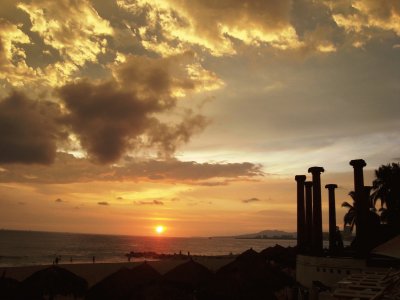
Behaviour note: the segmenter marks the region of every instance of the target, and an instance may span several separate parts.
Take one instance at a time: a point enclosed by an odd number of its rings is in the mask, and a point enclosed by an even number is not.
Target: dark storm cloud
[[[199,115],[193,115],[189,112],[179,124],[173,125],[169,125],[153,120],[153,126],[149,127],[150,145],[155,146],[162,151],[159,156],[164,156],[161,154],[165,154],[170,157],[176,150],[177,146],[185,143],[189,142],[191,136],[201,131],[208,123],[206,117]]]
[[[147,103],[139,101],[129,93],[121,90],[117,87],[116,83],[112,82],[97,84],[86,81],[76,82],[63,87],[60,92],[61,96],[65,101],[70,113],[67,118],[67,122],[71,125],[72,130],[78,134],[82,145],[89,153],[99,159],[99,161],[105,163],[117,160],[123,153],[129,144],[129,138],[137,136],[143,133],[150,121],[148,114],[155,110],[154,103]]]
[[[98,181],[161,181],[177,181],[190,184],[205,184],[209,180],[221,178],[226,180],[226,184],[231,180],[247,180],[253,177],[262,176],[261,166],[247,162],[241,163],[207,163],[185,162],[173,159],[164,161],[151,160],[145,161],[133,161],[129,162],[123,166],[111,166],[94,164],[86,159],[74,158],[72,155],[64,153],[58,153],[54,164],[45,168],[40,166],[27,166],[19,164],[13,164],[4,166],[4,171],[0,173],[0,182],[49,183],[47,184]],[[216,184],[209,184],[213,186]]]
[[[58,105],[44,101],[35,101],[31,100],[21,93],[14,92],[10,95],[0,101],[0,163],[21,163],[30,164],[34,163],[45,164],[49,164],[53,162],[56,154],[56,141],[62,136],[57,120],[60,116],[60,111]]]
[[[58,91],[69,112],[65,119],[74,132],[78,135],[82,146],[92,156],[102,163],[108,163],[118,160],[126,151],[146,146],[156,146],[160,149],[162,154],[171,155],[179,144],[187,142],[194,133],[202,129],[206,124],[204,117],[195,114],[189,116],[178,122],[167,125],[158,120],[155,115],[166,112],[175,107],[177,98],[173,95],[176,90],[188,91],[194,89],[197,83],[184,75],[185,60],[190,59],[191,53],[178,56],[166,59],[151,59],[143,57],[131,57],[124,63],[114,69],[114,78],[108,81],[100,82],[92,82],[88,80],[83,80],[67,84]],[[143,143],[142,135],[147,135],[149,143]]]
[[[249,203],[262,201],[260,199],[253,197],[254,198],[251,198],[247,199],[241,201],[244,203]]]
[[[108,202],[102,201],[103,202],[99,202],[96,204],[104,206],[108,206],[110,204]]]

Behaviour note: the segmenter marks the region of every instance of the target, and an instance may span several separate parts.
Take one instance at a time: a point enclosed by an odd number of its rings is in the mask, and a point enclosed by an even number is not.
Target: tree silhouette
[[[380,199],[381,205],[381,220],[389,225],[392,229],[399,233],[400,231],[400,163],[393,163],[391,164],[383,165],[378,168],[375,172],[375,179],[373,182],[373,192],[371,196],[374,206]]]
[[[348,212],[344,215],[344,226],[349,225],[350,227],[350,231],[352,232],[356,223],[357,215],[357,213],[355,207],[355,193],[354,191],[350,191],[348,195],[352,198],[353,202],[353,204],[351,204],[348,202],[347,201],[343,202],[341,206],[347,208],[348,208]]]

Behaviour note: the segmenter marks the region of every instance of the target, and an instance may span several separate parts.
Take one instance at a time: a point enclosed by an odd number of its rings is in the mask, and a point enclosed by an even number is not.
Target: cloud
[[[0,18],[0,79],[4,80],[16,86],[21,86],[30,81],[34,80],[36,76],[40,75],[37,71],[27,65],[26,61],[27,55],[25,50],[22,45],[31,44],[30,38],[21,29],[21,25],[16,25],[6,20]]]
[[[166,55],[174,52],[174,48],[180,51],[190,45],[197,45],[217,56],[235,54],[234,40],[239,41],[247,45],[257,45],[265,43],[279,49],[295,48],[300,46],[296,33],[290,22],[290,12],[292,4],[291,0],[275,1],[251,0],[227,0],[215,1],[189,0],[179,1],[175,0],[163,1],[147,1],[117,0],[119,6],[133,13],[142,12],[147,15],[147,24],[139,29],[143,44],[148,49]]]
[[[63,60],[47,67],[48,76],[54,81],[55,85],[65,81],[66,78],[87,62],[96,62],[98,54],[106,52],[107,42],[106,37],[112,35],[113,31],[108,21],[101,18],[89,1],[85,0],[81,1],[67,0],[54,1],[48,0],[34,0],[27,3],[21,2],[16,6],[29,15],[32,26],[30,30],[36,33],[41,37],[44,44],[49,46],[56,50]]]
[[[102,201],[103,202],[99,202],[96,204],[104,206],[108,206],[110,204],[108,202]]]
[[[381,37],[378,31],[383,31],[392,32],[398,36],[400,36],[400,5],[398,1],[394,0],[384,0],[379,2],[372,0],[357,0],[353,1],[327,1],[327,5],[332,9],[332,16],[337,25],[342,28],[348,33],[354,35],[359,42],[362,43],[375,37]]]
[[[57,141],[63,137],[61,129],[58,123],[58,119],[60,116],[60,110],[58,105],[47,101],[35,101],[31,100],[21,93],[15,92],[0,101],[0,163],[21,163],[30,164],[34,163],[47,164],[52,163],[55,157],[57,145]]]
[[[127,162],[123,165],[115,165],[111,166],[94,164],[88,160],[83,158],[76,158],[72,155],[58,152],[54,164],[45,167],[33,165],[11,164],[3,166],[4,171],[0,173],[0,182],[46,183],[48,184],[99,181],[140,181],[163,182],[180,182],[190,184],[197,184],[215,180],[220,178],[230,180],[247,180],[250,178],[255,178],[263,175],[260,165],[253,164],[248,162],[238,163],[198,163],[191,161],[184,162],[175,159],[167,160],[159,160],[131,161]]]
[[[249,203],[262,201],[260,199],[253,197],[254,198],[251,198],[247,199],[241,201],[244,203]]]
[[[164,202],[163,202],[159,200],[154,200],[150,201],[136,201],[133,203],[140,205],[164,205]]]
[[[65,118],[66,122],[78,137],[83,148],[101,163],[108,163],[116,161],[129,150],[139,150],[143,147],[157,147],[161,156],[170,156],[180,144],[188,142],[191,136],[200,131],[206,126],[207,122],[203,116],[189,112],[180,121],[164,123],[156,116],[169,112],[176,107],[177,94],[184,94],[193,90],[203,82],[195,78],[191,78],[187,71],[186,67],[193,58],[192,54],[186,53],[181,55],[163,59],[153,59],[145,57],[130,56],[126,61],[113,69],[114,76],[111,80],[98,82],[86,80],[81,80],[67,84],[59,89],[59,95],[65,103],[68,113]]]

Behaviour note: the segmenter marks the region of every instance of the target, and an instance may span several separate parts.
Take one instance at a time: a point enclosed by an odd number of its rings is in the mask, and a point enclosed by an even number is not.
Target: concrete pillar
[[[308,169],[308,172],[312,174],[313,188],[313,229],[312,250],[313,254],[317,255],[321,255],[323,250],[323,242],[322,223],[322,219],[321,196],[321,185],[320,174],[325,170],[321,167],[312,167]]]
[[[363,169],[366,165],[365,161],[361,159],[357,159],[355,160],[351,160],[349,164],[354,167],[354,188],[355,196],[354,203],[357,216],[356,223],[356,249],[359,254],[364,254],[364,251],[368,237],[367,226],[368,205],[365,200],[364,193],[364,184]]]
[[[306,244],[306,249],[311,252],[312,244],[312,236],[313,224],[313,220],[312,213],[313,215],[312,206],[312,182],[310,181],[306,181],[305,184],[305,192],[306,212],[306,232],[305,236]]]
[[[304,192],[304,183],[306,179],[306,175],[297,175],[296,174],[295,179],[297,183],[297,245],[299,253],[303,253],[304,252],[305,240],[305,215]]]
[[[336,229],[336,220],[335,199],[335,190],[338,186],[335,184],[328,184],[324,187],[328,189],[329,203],[329,250],[334,251],[336,247],[335,243]]]

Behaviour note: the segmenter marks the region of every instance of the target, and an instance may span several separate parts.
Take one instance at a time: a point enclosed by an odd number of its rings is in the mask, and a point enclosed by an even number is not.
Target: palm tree
[[[348,212],[344,215],[344,226],[349,225],[350,227],[350,231],[352,232],[354,228],[354,227],[357,223],[357,218],[358,218],[356,206],[356,197],[355,191],[350,191],[348,195],[350,196],[353,201],[353,204],[348,203],[350,202],[344,201],[341,206],[347,208],[348,208]],[[370,195],[369,198],[369,210],[372,215],[374,215],[378,216],[376,208],[374,206],[372,195]],[[384,210],[380,209],[381,215],[384,213]]]
[[[350,231],[352,232],[356,223],[357,217],[356,209],[355,208],[355,193],[354,191],[350,191],[348,195],[352,198],[353,202],[353,205],[346,201],[342,203],[342,207],[348,208],[348,212],[344,215],[344,226],[349,225],[350,227]]]
[[[387,224],[400,233],[400,163],[391,163],[393,164],[384,165],[380,166],[375,172],[375,179],[373,182],[373,187],[372,200],[375,205],[378,200],[380,200],[382,210],[381,217],[385,217]]]

